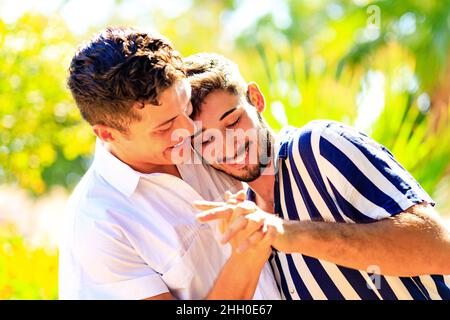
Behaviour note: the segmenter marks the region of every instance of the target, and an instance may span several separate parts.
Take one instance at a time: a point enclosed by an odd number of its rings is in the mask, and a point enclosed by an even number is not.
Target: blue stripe
[[[343,295],[333,290],[332,286],[335,285],[333,281],[320,263],[314,264],[314,258],[308,258],[304,260],[316,280],[326,296],[336,296]],[[298,220],[299,216],[296,209],[291,184],[289,178],[289,172],[284,161],[281,161],[281,173],[283,177],[286,212],[291,220]],[[291,163],[291,170],[297,185],[303,198],[311,219],[316,220],[323,220],[323,219],[313,202],[305,186],[295,165]],[[344,274],[344,275],[352,286],[359,294],[362,298],[365,297],[368,299],[377,299],[377,296],[367,288],[365,280],[359,272],[359,271],[347,269]],[[291,159],[292,157],[292,141],[289,150]]]
[[[269,259],[269,265],[273,275],[275,276],[276,269],[277,270],[279,271],[277,267],[277,266],[272,265],[274,264],[274,260],[277,254],[277,250],[276,252],[273,248],[271,257]],[[280,282],[279,284],[277,280],[276,283],[278,290],[281,294],[282,290],[282,288],[280,286]],[[280,276],[281,278],[281,273]]]
[[[311,132],[310,130],[306,132],[303,132],[299,138],[298,143],[298,154],[302,160],[309,175],[318,192],[336,221],[339,222],[345,222],[343,218],[340,214],[333,200],[330,196],[327,190],[319,170],[314,154],[312,150],[311,141]],[[290,150],[290,159],[289,159],[292,169],[292,173],[296,181],[297,180],[301,180],[300,175],[295,164],[295,160],[293,154],[293,147]]]
[[[431,275],[431,277],[435,283],[437,288],[437,290],[441,298],[445,300],[450,300],[450,289],[445,282],[444,277],[444,276],[440,275]],[[448,276],[446,276],[446,277],[450,277]]]
[[[316,206],[315,201],[310,195],[296,165],[293,155],[295,140],[292,136],[283,143],[283,156],[279,159],[279,170],[275,177],[275,188],[274,192],[275,212],[291,220],[300,220],[294,200],[293,188],[298,188],[311,220],[324,220]],[[341,207],[343,214],[358,223],[368,223],[377,221],[358,210],[341,195],[341,188],[335,186],[328,180],[336,201],[333,200],[332,194],[328,193],[311,146],[311,128],[295,131],[301,134],[298,142],[299,154],[317,190],[330,211],[338,222],[345,222],[337,207]],[[402,212],[400,206],[389,196],[372,183],[371,177],[366,177],[347,156],[342,153],[337,147],[327,140],[321,137],[319,144],[320,153],[345,176],[356,189],[365,197],[391,214]],[[272,266],[278,269],[280,275],[279,280],[281,289],[287,299],[292,299],[284,272],[289,272],[299,295],[300,299],[310,299],[314,298],[302,279],[302,269],[297,269],[291,255],[286,255],[287,267],[283,270],[280,260],[281,253],[277,253],[274,257]],[[339,283],[334,281],[324,268],[318,259],[301,255],[307,267],[327,298],[335,300],[344,298],[341,292]],[[409,187],[408,183],[402,180],[398,176],[389,166],[363,145],[358,145],[357,135],[352,136],[351,132],[338,133],[342,139],[347,139],[357,147],[382,175],[386,177],[394,186]],[[339,270],[362,299],[369,300],[378,300],[377,294],[368,287],[367,281],[360,271],[348,268],[337,266]],[[419,278],[409,278],[405,277],[400,279],[414,299],[429,299],[429,293]],[[396,296],[385,277],[380,276],[380,288],[378,292],[383,299],[390,300],[397,300]],[[443,298],[450,299],[450,288],[446,285],[442,276],[432,276],[439,293]],[[282,210],[280,195],[280,177],[283,177],[286,211]],[[417,198],[416,194],[404,189],[399,189],[400,193],[404,191],[407,197],[413,196]],[[287,164],[284,159],[288,160],[291,168],[287,170]],[[393,158],[387,150],[378,150],[386,153]],[[290,178],[292,174],[293,180],[292,186]],[[351,137],[341,137],[345,134]],[[362,137],[358,139],[364,141]]]
[[[408,291],[414,300],[427,300],[427,299],[418,287],[411,278],[405,277],[399,277],[399,278],[405,286]]]
[[[283,184],[285,200],[284,202],[286,205],[290,205],[290,208],[287,208],[286,212],[290,220],[300,220],[300,217],[297,212],[295,205],[295,201],[293,195],[293,190],[291,185],[289,172],[284,161],[282,161],[281,166],[281,172],[283,179]],[[303,194],[300,185],[301,181],[296,181],[299,190],[302,195],[302,197],[305,201],[305,206],[308,201],[309,209],[307,206],[307,210],[311,218],[315,220],[320,219],[318,220],[323,220],[320,214],[312,202],[308,194]]]
[[[416,276],[411,278],[419,288],[424,295],[425,295],[426,299],[431,300],[430,296],[427,289],[425,287],[421,281],[419,277]]]
[[[307,256],[303,256],[305,263],[314,276],[315,279],[328,299],[342,299],[344,298],[326,271],[318,260]],[[288,215],[291,220],[299,220],[299,215],[296,208],[290,183],[288,170],[283,160],[282,163],[282,171],[285,190],[284,189],[286,210]],[[302,194],[303,198],[307,197],[312,206],[311,210],[315,210],[317,215],[321,217],[311,200],[303,184],[304,191]],[[298,179],[295,179],[297,183],[304,184],[298,175]],[[295,165],[291,165],[292,172],[294,171]],[[298,187],[302,189],[302,186]]]
[[[328,299],[333,300],[344,300],[344,296],[342,295],[340,291],[335,284],[333,280],[328,274],[318,259],[303,255],[302,256],[306,264],[311,272],[314,278]]]
[[[286,279],[284,275],[282,266],[278,256],[278,252],[277,252],[274,257],[274,259],[275,263],[280,275],[281,287],[283,292],[286,299],[287,300],[292,300],[292,298],[290,295],[289,289],[288,288]]]
[[[401,207],[397,203],[397,202],[380,190],[368,177],[364,175],[350,159],[334,145],[325,139],[321,139],[319,143],[321,154],[352,184],[355,189],[367,199],[378,206],[384,208],[389,214],[394,215],[403,211]]]
[[[300,299],[305,300],[312,300],[312,297],[306,286],[301,278],[297,269],[290,254],[285,254],[288,264],[289,268],[292,279],[295,286]]]
[[[308,192],[297,170],[295,165],[291,165],[291,168],[296,185],[304,201],[307,210],[311,220],[316,221],[322,221],[324,220],[320,213],[317,209]],[[289,171],[283,160],[282,165],[282,172],[285,191],[284,193],[285,197],[285,201],[286,205],[291,204],[294,209],[295,207],[295,202],[293,196],[293,190],[291,186]],[[294,211],[287,208],[288,214],[290,219],[295,220],[300,220],[300,216],[298,214],[295,209],[295,215],[291,212]]]
[[[347,280],[358,294],[363,300],[379,300],[379,299],[375,292],[368,288],[368,284],[366,280],[361,273],[357,270],[344,267],[338,265],[339,270],[340,270]]]
[[[378,291],[385,301],[386,300],[399,300],[388,283],[384,276],[380,276],[379,274],[380,280],[380,287],[378,290]]]
[[[278,215],[283,218],[285,218],[283,214],[281,205],[280,196],[280,190],[279,175],[279,171],[277,171],[275,175],[274,197],[274,213]]]
[[[370,162],[385,178],[391,182],[393,186],[413,202],[418,203],[429,197],[420,185],[403,166],[399,163],[388,149],[367,136],[362,134],[359,136],[351,135],[344,127],[340,126],[339,128],[330,128],[354,145],[359,150],[363,153]],[[369,149],[368,145],[375,143],[380,146],[381,150],[377,150],[377,152],[383,152],[403,170],[404,174],[408,176],[411,182],[416,185],[413,186],[399,176],[398,172],[390,167],[388,163],[383,160]]]
[[[343,213],[345,215],[349,218],[358,223],[370,223],[378,221],[378,220],[372,218],[362,213],[343,197],[330,181],[328,179],[328,181],[333,192],[337,202]]]

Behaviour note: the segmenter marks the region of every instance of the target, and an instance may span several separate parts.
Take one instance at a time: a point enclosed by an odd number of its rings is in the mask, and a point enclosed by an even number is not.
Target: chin
[[[215,168],[227,174],[240,181],[245,182],[251,182],[255,180],[260,177],[261,173],[261,169],[259,165],[249,165],[241,169],[237,170],[236,170],[225,168]]]

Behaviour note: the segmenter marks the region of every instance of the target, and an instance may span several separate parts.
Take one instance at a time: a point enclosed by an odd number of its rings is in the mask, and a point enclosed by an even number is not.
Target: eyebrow
[[[160,128],[160,127],[165,125],[175,120],[175,118],[179,117],[177,116],[179,115],[175,116],[168,120],[156,126],[154,129],[156,129]]]
[[[233,108],[225,112],[219,119],[219,121],[223,120],[225,117],[233,112],[238,108],[236,107]]]

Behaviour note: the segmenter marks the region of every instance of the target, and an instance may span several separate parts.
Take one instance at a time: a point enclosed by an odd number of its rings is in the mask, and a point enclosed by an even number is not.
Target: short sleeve
[[[74,253],[84,273],[88,279],[84,279],[82,296],[86,299],[122,299],[126,300],[143,299],[165,293],[169,291],[161,276],[146,263],[130,243],[122,230],[112,222],[85,216],[77,220],[74,243],[75,248]]]
[[[389,150],[366,135],[348,126],[335,122],[327,124],[320,132],[319,146],[321,169],[330,185],[331,191],[338,201],[342,208],[351,212],[358,212],[351,217],[358,222],[368,222],[372,220],[379,220],[402,212],[412,206],[424,202],[434,205],[434,202],[415,179],[411,175],[395,158]]]

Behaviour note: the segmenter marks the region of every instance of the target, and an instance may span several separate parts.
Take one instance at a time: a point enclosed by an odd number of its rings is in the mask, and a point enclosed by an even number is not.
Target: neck
[[[270,211],[267,209],[273,210],[274,196],[275,170],[274,172],[274,151],[273,149],[275,141],[275,135],[271,130],[269,138],[271,139],[272,144],[271,156],[269,165],[262,171],[260,176],[256,179],[254,181],[248,182],[248,184],[252,190],[256,193],[257,197],[257,204],[260,206],[264,206],[267,208],[263,210]]]
[[[114,156],[129,166],[134,170],[138,172],[146,174],[155,173],[164,173],[173,175],[181,179],[181,176],[175,164],[168,164],[162,165],[158,164],[154,164],[140,161],[127,156],[127,153],[123,152],[119,149],[108,143],[104,143],[104,147]]]
[[[273,164],[271,160],[270,166],[266,167],[259,177],[253,181],[248,183],[251,189],[256,193],[257,197],[257,204],[262,207],[262,206],[266,206],[271,208],[273,205],[275,176],[272,169]],[[269,210],[262,208],[267,211]]]

